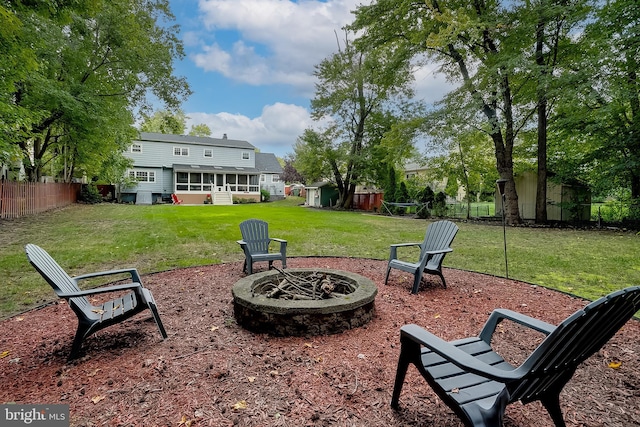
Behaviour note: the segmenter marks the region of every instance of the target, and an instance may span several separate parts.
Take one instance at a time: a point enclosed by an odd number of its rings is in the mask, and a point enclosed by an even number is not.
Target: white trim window
[[[130,148],[130,152],[133,153],[141,153],[143,152],[142,148],[142,144],[137,143],[133,143]]]
[[[272,174],[271,177],[271,182],[276,183],[280,182],[279,175],[275,174]]]
[[[242,153],[242,157],[241,155],[242,160],[250,160],[250,153],[247,151],[243,152]]]
[[[208,148],[210,149],[205,148],[203,152],[203,157],[208,158],[212,158],[213,156],[213,149]]]
[[[156,175],[155,171],[139,170],[129,170],[129,178],[133,179],[140,183],[156,183]]]
[[[188,157],[189,155],[189,148],[187,147],[173,147],[173,155],[175,156],[179,156]]]

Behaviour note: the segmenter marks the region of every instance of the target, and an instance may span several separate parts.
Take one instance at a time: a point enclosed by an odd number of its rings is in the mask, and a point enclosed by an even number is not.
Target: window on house
[[[131,147],[130,151],[133,153],[142,153],[142,145],[140,144],[135,143],[131,145]]]
[[[174,156],[189,156],[189,148],[185,147],[175,147],[174,146],[173,151]]]
[[[279,179],[279,175],[271,175],[272,179],[272,183],[273,182],[275,183],[280,181]]]
[[[134,179],[139,182],[143,182],[154,183],[156,180],[155,172],[153,171],[135,170],[136,171],[133,170],[129,171],[129,178]]]
[[[265,182],[266,180],[266,175],[262,174],[260,176],[260,182]]]
[[[249,160],[250,158],[250,153],[248,152],[243,152],[242,155],[242,160]]]
[[[204,157],[207,158],[212,158],[213,156],[213,150],[211,149],[204,149]]]

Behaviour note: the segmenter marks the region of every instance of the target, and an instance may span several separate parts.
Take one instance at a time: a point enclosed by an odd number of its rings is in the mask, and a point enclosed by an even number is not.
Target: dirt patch
[[[436,276],[429,276],[418,295],[410,295],[412,276],[393,270],[388,286],[383,285],[386,261],[340,258],[290,258],[289,267],[319,267],[351,271],[372,279],[379,288],[374,319],[364,327],[329,336],[279,338],[251,333],[234,322],[231,286],[243,276],[241,262],[184,269],[144,276],[145,285],[153,291],[169,338],[163,342],[149,314],[141,314],[126,322],[103,330],[84,341],[84,357],[68,364],[67,360],[77,320],[66,304],[60,303],[0,321],[0,354],[9,353],[0,359],[0,402],[37,403],[69,403],[73,426],[334,426],[405,426],[414,425],[459,426],[463,425],[436,396],[413,367],[409,370],[397,413],[389,407],[399,349],[399,327],[415,322],[447,340],[477,335],[490,312],[496,307],[509,308],[555,324],[585,305],[585,301],[532,285],[459,270],[444,269],[448,288],[443,290]],[[580,367],[561,395],[561,401],[568,426],[621,426],[640,425],[640,321],[630,321],[601,351]],[[496,345],[512,362],[520,361],[541,337],[507,325],[497,334]],[[510,404],[504,425],[526,427],[553,426],[541,404]],[[618,370],[608,367],[611,360],[623,362]]]

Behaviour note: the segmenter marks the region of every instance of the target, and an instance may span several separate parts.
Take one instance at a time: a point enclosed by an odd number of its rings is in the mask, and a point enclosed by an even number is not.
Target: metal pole
[[[506,179],[498,179],[496,182],[500,194],[501,200],[502,214],[503,236],[504,247],[505,269],[505,276],[508,280],[509,277],[508,272],[507,243],[506,242],[506,230],[505,207],[505,198],[506,200],[505,189]]]

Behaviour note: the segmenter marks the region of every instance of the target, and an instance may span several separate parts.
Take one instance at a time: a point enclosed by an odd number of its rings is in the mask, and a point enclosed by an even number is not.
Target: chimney
[[[228,134],[224,133],[222,139],[226,139],[225,140],[227,139],[227,135]]]

